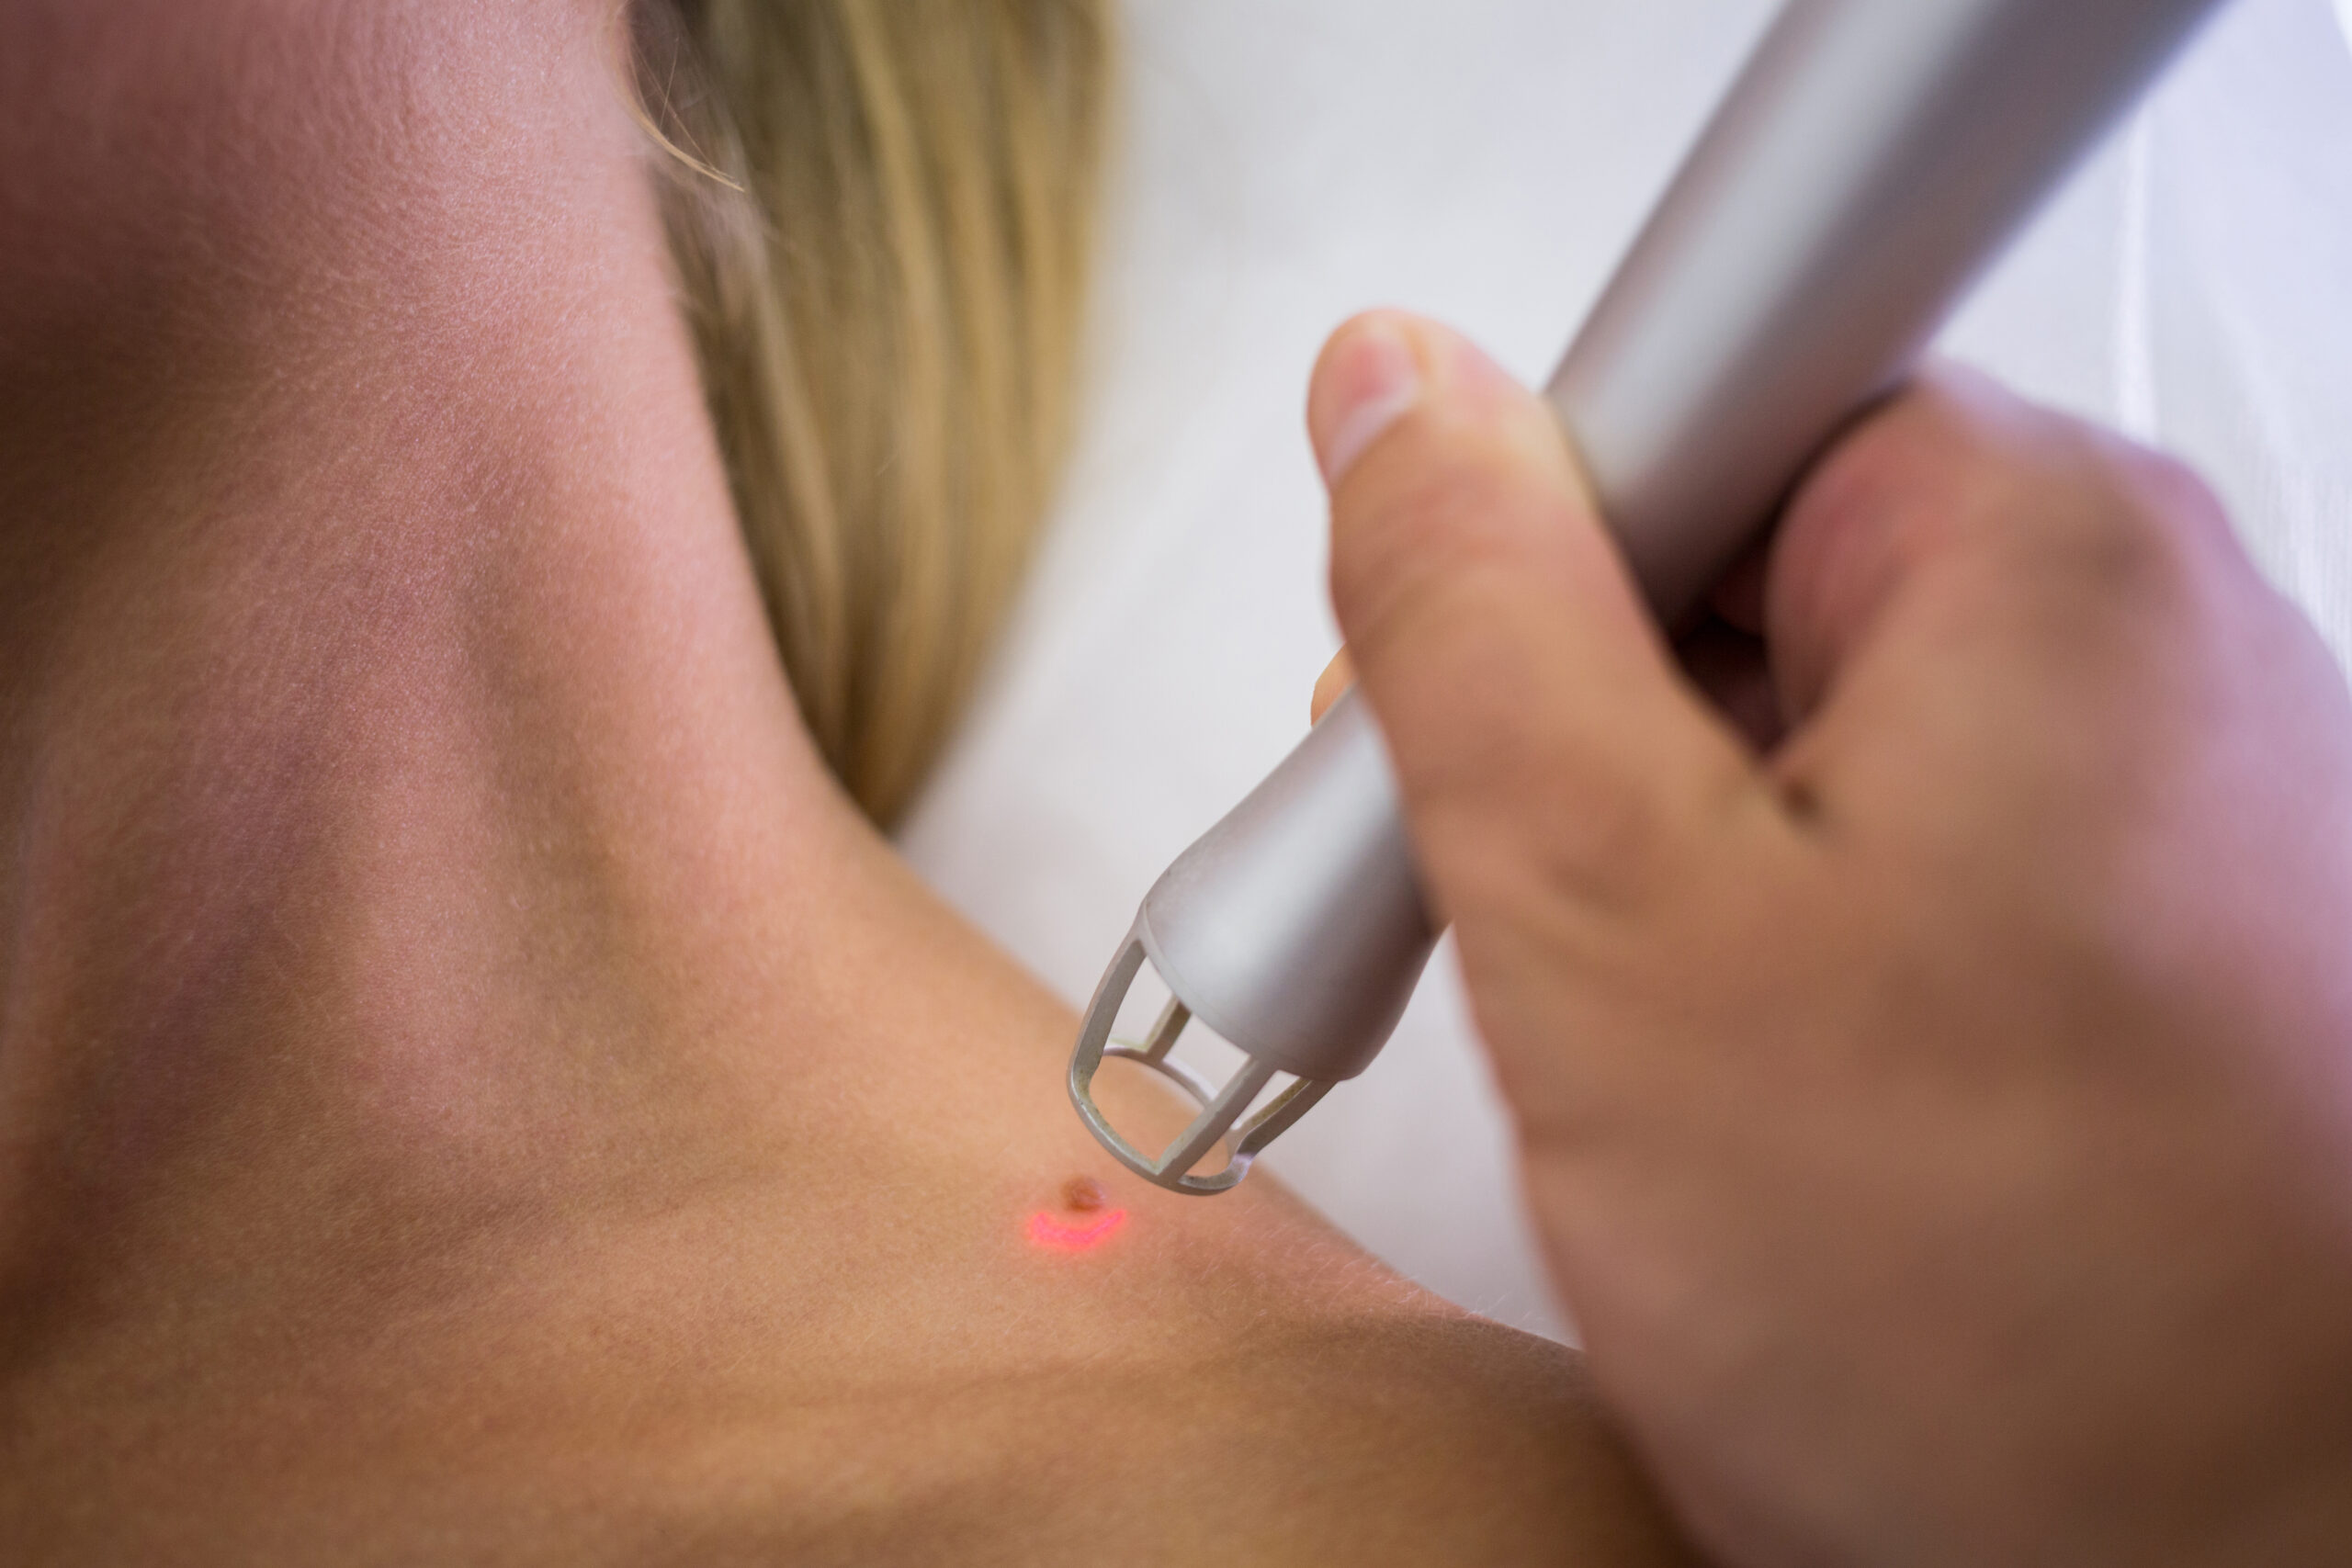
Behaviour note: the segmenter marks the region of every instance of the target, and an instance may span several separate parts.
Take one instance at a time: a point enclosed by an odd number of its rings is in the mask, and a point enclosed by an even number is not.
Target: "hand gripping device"
[[[1546,387],[1624,558],[1660,623],[1673,626],[1775,511],[1804,467],[1857,412],[1894,387],[1981,269],[2180,46],[2218,0],[1789,0],[1699,138]],[[1068,1073],[1071,1099],[1104,1147],[1135,1172],[1182,1193],[1219,1193],[1239,1182],[1253,1157],[1338,1082],[1362,1072],[1392,1032],[1434,943],[1383,740],[1369,710],[1352,694],[1340,699],[1261,784],[1171,864],[1150,890],[1090,1006]],[[1142,1062],[1176,1082],[1201,1110],[1176,1140],[1155,1155],[1136,1147],[1098,1109],[1093,1082],[1105,1056]],[[1246,1064],[1220,1087],[1206,1083],[1170,1056],[1178,1035],[1195,1019],[1242,1051]],[[1171,998],[1143,1043],[1113,1042],[1114,1015],[1146,962],[1166,981]]]

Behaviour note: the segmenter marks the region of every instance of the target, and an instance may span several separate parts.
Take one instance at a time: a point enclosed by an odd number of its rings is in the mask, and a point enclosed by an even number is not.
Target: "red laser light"
[[[1031,1214],[1027,1227],[1027,1235],[1034,1245],[1054,1250],[1074,1253],[1090,1250],[1110,1238],[1124,1224],[1127,1213],[1121,1209],[1101,1213],[1081,1225],[1071,1224],[1045,1211]]]

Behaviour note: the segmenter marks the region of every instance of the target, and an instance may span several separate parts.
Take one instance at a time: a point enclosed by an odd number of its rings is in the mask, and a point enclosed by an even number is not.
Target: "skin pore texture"
[[[798,726],[734,528],[601,3],[9,0],[0,60],[0,1556],[15,1562],[1352,1562],[1675,1561],[1568,1353],[1455,1311],[1390,1275],[1264,1179],[1212,1204],[1157,1191],[1108,1166],[1060,1093],[1069,1013],[933,900],[835,792]],[[1090,1241],[1041,1246],[1033,1219]]]

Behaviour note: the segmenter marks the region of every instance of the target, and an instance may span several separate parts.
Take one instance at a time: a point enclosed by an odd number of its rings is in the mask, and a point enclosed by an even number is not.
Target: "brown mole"
[[[1069,1179],[1062,1187],[1061,1195],[1065,1206],[1071,1211],[1083,1213],[1097,1212],[1107,1204],[1107,1194],[1100,1183],[1091,1177],[1077,1176]]]

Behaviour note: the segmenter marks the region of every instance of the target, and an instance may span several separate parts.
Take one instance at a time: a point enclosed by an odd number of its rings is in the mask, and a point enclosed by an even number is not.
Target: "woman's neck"
[[[1205,1206],[1111,1170],[1055,1090],[1070,1020],[922,895],[828,784],[795,719],[735,532],[596,0],[286,5],[277,0],[29,0],[0,63],[0,1532],[42,1561],[481,1556],[564,1562],[676,1556],[683,1540],[721,1556],[956,1561],[1039,1540],[1067,1561],[1258,1540],[1420,1561],[1460,1547],[1490,1560],[1627,1539],[1629,1483],[1553,1349],[1453,1315],[1366,1261],[1261,1179]],[[1099,1250],[1039,1245],[1033,1223],[1078,1174],[1103,1176],[1125,1224]]]
[[[156,1195],[220,1181],[300,1180],[342,1191],[352,1213],[408,1205],[445,1224],[580,1179],[629,1180],[615,1118],[662,1118],[728,1076],[732,1017],[792,1031],[840,960],[805,909],[846,888],[875,854],[804,743],[766,637],[662,270],[662,239],[596,6],[85,6],[55,0],[0,68],[0,1289],[117,1224],[144,1230]],[[227,1142],[251,1157],[207,1165]]]

